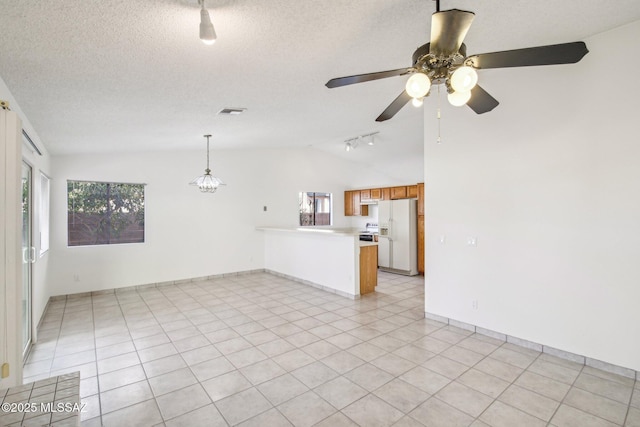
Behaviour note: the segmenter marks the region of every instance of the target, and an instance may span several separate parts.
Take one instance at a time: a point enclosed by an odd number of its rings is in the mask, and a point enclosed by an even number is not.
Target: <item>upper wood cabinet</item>
[[[411,186],[407,186],[407,198],[414,198],[418,197],[418,187],[417,185],[413,185]]]
[[[344,215],[347,216],[353,216],[353,191],[345,191],[344,194]]]
[[[344,205],[344,212],[345,216],[368,216],[368,205],[360,205],[361,197],[361,193],[360,189],[355,191],[345,191],[344,196],[345,200]]]
[[[360,199],[363,200],[371,200],[372,198],[371,194],[371,190],[367,190],[361,190],[360,193]]]
[[[424,215],[424,183],[418,183],[417,186],[417,190],[418,194],[417,195],[418,201],[418,205],[417,209],[418,211],[418,215]]]
[[[375,188],[377,189],[371,189],[370,192],[371,199],[376,200],[380,200],[382,195],[381,189],[379,188]]]
[[[368,215],[368,206],[364,205],[364,206],[360,204],[361,199],[360,195],[360,191],[354,191],[352,192],[353,196],[353,215],[356,216],[364,216]]]
[[[398,187],[391,187],[390,192],[390,197],[392,200],[399,199],[407,198],[407,187],[405,186],[400,186]]]
[[[381,196],[380,200],[391,200],[391,188],[382,188],[381,191]]]

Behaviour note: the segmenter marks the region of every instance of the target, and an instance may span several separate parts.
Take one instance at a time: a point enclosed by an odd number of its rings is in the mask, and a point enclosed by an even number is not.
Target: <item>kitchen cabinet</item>
[[[360,196],[361,200],[365,201],[366,200],[371,200],[371,190],[361,190],[360,192]]]
[[[352,191],[345,191],[344,194],[344,215],[347,216],[353,216],[353,196]]]
[[[407,187],[405,186],[400,186],[396,187],[391,187],[390,192],[390,199],[393,200],[407,198]]]
[[[413,185],[411,186],[407,186],[407,198],[417,198],[418,196],[418,187],[417,185]]]
[[[382,188],[381,191],[381,196],[380,200],[391,200],[391,188]]]
[[[370,196],[372,200],[380,200],[381,198],[382,193],[380,188],[376,188],[378,189],[371,189],[370,192]]]
[[[418,210],[418,215],[424,215],[424,183],[418,183],[417,186]]]
[[[361,295],[374,292],[377,285],[377,273],[378,251],[377,245],[360,246],[360,293]]]
[[[368,216],[368,206],[364,205],[360,205],[361,197],[361,193],[360,189],[355,191],[345,191],[344,196],[344,212],[345,216]]]
[[[425,271],[425,248],[424,241],[425,243],[424,234],[424,215],[420,215],[417,217],[418,223],[418,228],[417,232],[418,234],[417,238],[418,242],[417,243],[418,247],[417,254],[418,258],[417,262],[418,268],[418,272],[423,275]]]

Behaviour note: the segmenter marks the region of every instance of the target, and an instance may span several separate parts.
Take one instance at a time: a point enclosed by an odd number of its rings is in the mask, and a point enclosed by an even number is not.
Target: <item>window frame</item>
[[[40,172],[39,201],[38,219],[39,225],[39,258],[43,257],[50,249],[50,211],[51,189],[51,179],[48,175],[41,171]]]
[[[137,183],[127,182],[109,181],[87,180],[79,180],[67,179],[67,203],[66,207],[67,213],[67,248],[83,247],[106,246],[128,244],[144,244],[146,241],[146,228],[145,224],[146,214],[146,183]],[[70,214],[72,213],[69,208],[69,197],[70,195],[69,186],[72,183],[98,184],[115,185],[141,186],[142,200],[141,206],[142,216],[140,222],[142,229],[142,235],[141,240],[135,241],[114,241],[102,242],[75,244],[71,244],[70,234],[72,230],[70,226]],[[111,237],[111,232],[109,232],[109,237]],[[126,231],[126,227],[125,229],[120,231]],[[108,205],[105,202],[105,207]],[[132,222],[127,227],[134,223]]]
[[[300,227],[328,227],[333,225],[333,194],[329,192],[300,191],[298,197],[299,200],[298,205],[298,223]],[[321,195],[328,199],[328,212],[317,212],[317,202],[321,200],[316,199],[316,195]],[[303,209],[303,203],[305,198],[309,197],[310,194],[313,199],[313,212],[306,212]],[[316,218],[318,213],[324,213],[328,214],[328,224],[317,224]],[[303,224],[303,215],[311,215],[313,222],[309,224]]]

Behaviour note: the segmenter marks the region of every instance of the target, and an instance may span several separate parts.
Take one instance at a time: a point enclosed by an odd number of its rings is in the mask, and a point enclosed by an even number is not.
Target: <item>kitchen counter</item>
[[[265,235],[265,265],[266,269],[350,298],[357,298],[360,294],[360,256],[361,248],[377,246],[377,242],[359,241],[359,230],[344,228],[312,228],[302,227],[290,228],[268,227],[257,227],[257,230],[263,231]]]
[[[282,227],[264,227],[257,227],[256,230],[267,231],[292,232],[297,233],[317,233],[329,235],[334,236],[357,236],[361,233],[355,229],[349,228],[340,228],[318,227],[294,227],[290,228]]]
[[[366,241],[362,241],[358,240],[359,244],[360,247],[373,246],[378,246],[378,242]]]

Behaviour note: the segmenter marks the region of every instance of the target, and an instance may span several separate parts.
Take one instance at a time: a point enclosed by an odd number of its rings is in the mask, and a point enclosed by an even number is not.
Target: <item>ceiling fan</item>
[[[501,68],[576,63],[589,52],[584,42],[575,42],[479,54],[466,56],[466,47],[463,41],[475,16],[473,12],[455,9],[440,11],[439,0],[436,0],[436,12],[432,15],[431,34],[431,41],[419,47],[413,54],[413,66],[405,68],[336,78],[330,80],[325,84],[329,88],[333,88],[395,76],[412,74],[406,84],[406,88],[375,120],[380,122],[390,119],[407,103],[412,99],[415,106],[420,106],[424,97],[429,95],[431,86],[444,84],[447,90],[449,102],[455,106],[467,105],[478,114],[486,113],[494,108],[500,103],[477,84],[477,69]]]

